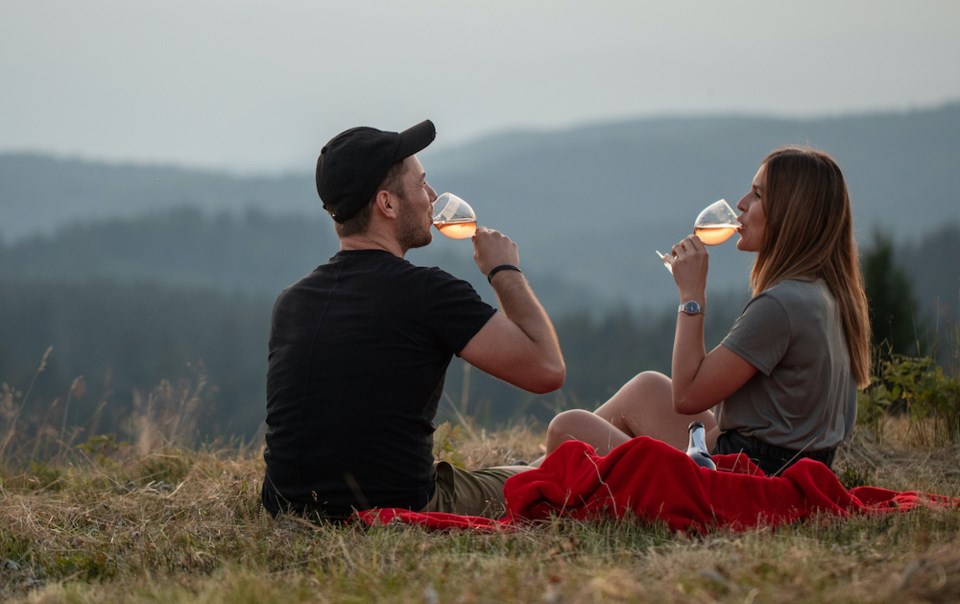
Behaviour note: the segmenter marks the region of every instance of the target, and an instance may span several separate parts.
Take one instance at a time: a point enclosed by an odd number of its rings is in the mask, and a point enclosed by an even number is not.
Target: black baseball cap
[[[347,130],[332,138],[322,150],[317,162],[316,177],[317,190],[325,208],[330,212],[335,221],[342,223],[352,217],[371,200],[392,165],[424,149],[436,138],[435,125],[428,119],[402,132],[388,132],[369,127],[358,127]]]

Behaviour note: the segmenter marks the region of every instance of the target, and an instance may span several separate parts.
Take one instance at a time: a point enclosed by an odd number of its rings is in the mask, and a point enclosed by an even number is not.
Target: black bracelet
[[[497,273],[505,270],[509,270],[518,272],[522,274],[521,270],[518,266],[510,264],[501,264],[491,269],[487,276],[488,282],[492,284],[492,279]]]

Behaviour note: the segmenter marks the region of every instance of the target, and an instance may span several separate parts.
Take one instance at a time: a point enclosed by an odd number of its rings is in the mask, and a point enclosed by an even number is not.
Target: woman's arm
[[[695,414],[709,409],[735,392],[750,380],[757,371],[755,367],[720,344],[707,355],[685,357],[684,346],[679,343],[681,338],[681,331],[690,331],[689,327],[682,326],[691,318],[681,314],[679,318],[673,358],[673,404],[675,411],[686,415]],[[702,352],[702,316],[700,316],[700,339]]]
[[[743,386],[758,371],[755,367],[720,344],[707,355],[704,342],[704,314],[688,315],[681,312],[678,316],[672,362],[672,379],[673,405],[676,412],[684,414],[694,414],[707,410]],[[681,302],[696,301],[706,311],[706,295],[705,291],[708,268],[708,255],[705,245],[692,234],[674,246],[671,263]]]

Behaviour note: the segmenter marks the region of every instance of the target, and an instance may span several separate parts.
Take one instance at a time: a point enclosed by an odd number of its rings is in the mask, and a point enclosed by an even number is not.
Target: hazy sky
[[[310,170],[322,143],[341,130],[363,124],[397,131],[428,117],[438,125],[438,145],[454,145],[485,134],[513,128],[551,128],[631,116],[740,112],[800,116],[925,107],[960,98],[960,1],[954,0],[730,0],[396,0],[0,0],[0,150],[36,150],[95,159],[171,163],[249,171]]]

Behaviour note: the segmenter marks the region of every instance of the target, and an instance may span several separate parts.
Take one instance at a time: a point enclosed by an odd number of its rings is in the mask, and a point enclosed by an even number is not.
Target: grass
[[[258,501],[263,466],[260,449],[159,447],[147,452],[107,439],[82,446],[48,464],[36,462],[0,475],[0,600],[15,602],[364,602],[375,601],[430,602],[920,602],[960,600],[960,510],[925,510],[880,518],[817,518],[791,526],[737,533],[722,530],[695,538],[634,521],[582,523],[561,519],[504,533],[432,532],[410,526],[317,526],[295,518],[263,518]],[[841,454],[836,467],[844,482],[960,495],[960,450],[955,445],[933,449],[911,445],[909,427],[890,419],[882,446],[861,434]],[[438,431],[437,454],[471,468],[537,456],[541,434],[517,425],[491,434],[467,424]]]

